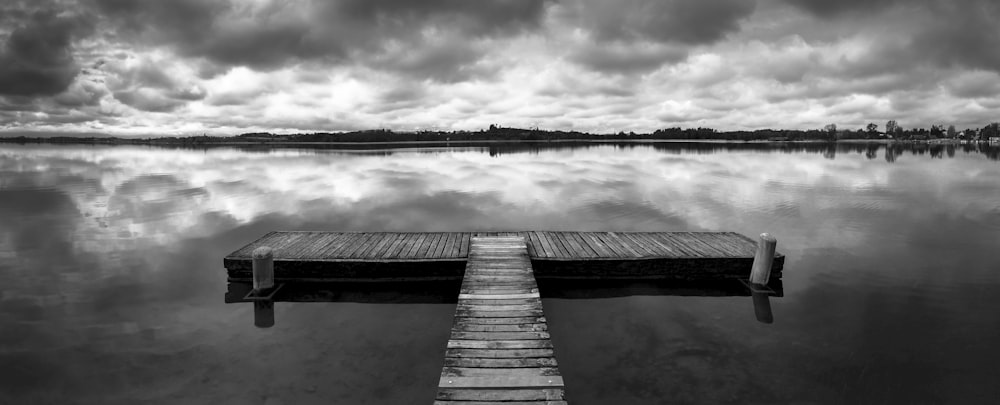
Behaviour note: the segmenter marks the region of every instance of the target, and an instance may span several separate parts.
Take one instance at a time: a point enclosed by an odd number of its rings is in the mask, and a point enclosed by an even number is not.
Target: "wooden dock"
[[[254,301],[256,326],[269,327],[274,324],[273,303],[278,291],[288,283],[284,299],[309,300],[396,300],[398,285],[388,290],[346,285],[378,281],[375,285],[454,280],[462,279],[453,323],[434,404],[566,404],[565,392],[549,333],[536,277],[574,284],[564,294],[571,298],[574,294],[611,296],[639,294],[663,294],[663,288],[655,282],[666,279],[693,282],[704,280],[756,279],[741,294],[752,294],[756,318],[763,323],[774,322],[767,296],[776,294],[769,286],[779,286],[784,256],[774,253],[775,240],[767,234],[762,235],[759,243],[738,233],[645,232],[526,232],[352,233],[326,232],[272,232],[225,257],[224,262],[230,282],[226,302]],[[294,285],[321,285],[301,281],[337,281],[338,290],[321,293],[296,290]],[[446,300],[446,292],[427,290],[404,298],[418,302]],[[252,281],[254,288],[247,294],[233,286]],[[696,287],[691,293],[702,294]]]
[[[756,241],[734,232],[711,233],[703,232],[563,232],[529,231],[522,232],[358,233],[324,232],[272,232],[226,256],[224,262],[230,281],[245,281],[251,279],[251,254],[256,247],[267,246],[274,250],[275,276],[278,281],[319,281],[333,279],[375,280],[440,279],[461,279],[464,274],[472,237],[511,236],[524,238],[536,277],[599,278],[652,278],[703,279],[744,278],[748,275],[756,247]],[[774,259],[771,276],[780,279],[784,258],[780,253]]]
[[[471,237],[470,251],[439,384],[436,404],[483,404],[510,401],[526,403],[565,404],[563,382],[558,370],[542,307],[541,301],[524,238],[519,236]]]

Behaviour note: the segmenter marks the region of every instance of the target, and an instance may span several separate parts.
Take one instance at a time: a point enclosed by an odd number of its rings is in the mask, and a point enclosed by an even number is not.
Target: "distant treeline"
[[[135,138],[97,137],[0,137],[0,142],[25,143],[29,142],[91,144],[177,145],[302,143],[390,143],[413,142],[458,142],[565,141],[584,141],[699,140],[750,142],[757,141],[798,142],[802,141],[823,142],[851,139],[931,140],[941,138],[972,140],[986,140],[1000,135],[999,125],[994,123],[980,130],[969,129],[959,132],[950,127],[946,130],[936,126],[929,129],[903,129],[893,124],[890,132],[878,132],[872,123],[865,130],[849,131],[839,130],[832,124],[821,130],[778,130],[766,129],[750,131],[720,131],[710,128],[666,128],[647,133],[621,132],[610,134],[595,134],[576,131],[554,131],[534,129],[508,128],[492,125],[487,129],[476,131],[428,131],[400,132],[382,129],[333,133],[323,132],[294,134],[246,133],[235,136],[206,136]]]
[[[638,148],[650,148],[660,153],[683,154],[711,154],[738,151],[745,152],[782,154],[803,153],[821,154],[828,159],[835,159],[839,155],[863,154],[869,159],[883,158],[886,162],[893,163],[898,158],[905,155],[927,155],[932,158],[953,158],[957,153],[970,154],[981,154],[990,160],[1000,161],[1000,144],[979,142],[876,142],[858,141],[828,142],[714,142],[692,141],[658,142],[634,142],[605,137],[601,143],[588,140],[566,140],[555,142],[546,140],[534,141],[517,140],[511,141],[492,141],[485,143],[462,141],[404,144],[388,142],[376,143],[347,142],[341,143],[246,142],[240,143],[151,143],[140,140],[119,139],[120,144],[136,144],[170,149],[207,150],[217,148],[227,148],[250,152],[267,152],[277,149],[301,149],[337,151],[356,154],[389,156],[404,149],[409,153],[417,152],[438,153],[441,147],[460,148],[485,152],[492,156],[499,156],[511,154],[535,154],[555,150],[601,148],[613,148],[623,150]],[[44,142],[53,140],[92,145],[118,143],[106,142],[116,138],[27,138]],[[0,138],[0,140],[9,142],[19,138]]]

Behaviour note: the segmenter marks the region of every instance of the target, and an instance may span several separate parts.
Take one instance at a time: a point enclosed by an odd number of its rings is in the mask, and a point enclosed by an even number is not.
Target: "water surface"
[[[878,146],[657,145],[436,148],[365,151],[305,150],[174,149],[0,144],[0,343],[0,403],[431,403],[455,304],[401,303],[278,303],[274,328],[254,328],[252,305],[223,303],[226,284],[221,257],[271,230],[382,231],[553,230],[610,231],[735,231],[750,235],[772,232],[786,256],[783,297],[771,299],[775,323],[757,323],[748,297],[637,296],[585,299],[545,299],[544,304],[570,399],[576,404],[729,403],[987,403],[999,396],[1000,286],[1000,166],[995,149],[942,147],[890,148]]]

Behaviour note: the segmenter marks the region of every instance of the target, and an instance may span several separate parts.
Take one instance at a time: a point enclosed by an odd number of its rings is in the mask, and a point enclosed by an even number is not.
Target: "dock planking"
[[[558,369],[528,251],[524,236],[498,234],[491,236],[474,236],[470,238],[470,250],[451,332],[439,382],[436,404],[481,404],[516,401],[520,403],[565,403],[563,381]]]
[[[676,284],[680,278],[695,282],[734,282],[733,278],[746,279],[749,267],[767,287],[745,283],[736,295],[752,295],[758,322],[773,323],[767,296],[781,294],[768,288],[779,285],[784,256],[774,253],[774,239],[764,233],[758,249],[757,242],[737,233],[647,232],[525,232],[346,233],[338,232],[271,232],[224,258],[231,283],[225,302],[255,301],[255,326],[273,326],[273,306],[262,305],[258,315],[259,298],[249,298],[249,278],[273,268],[276,281],[339,281],[335,283],[290,283],[282,299],[312,301],[318,298],[355,302],[452,302],[457,281],[461,279],[454,320],[441,371],[435,404],[566,404],[564,384],[558,368],[538,285],[540,281],[563,284],[563,297],[598,296],[685,294],[704,295],[698,284]],[[336,291],[317,292],[304,290],[295,296],[296,287],[308,285],[336,285]],[[266,245],[271,251],[265,264],[253,263],[253,251]],[[418,279],[423,287],[399,294],[403,279],[408,286]],[[233,282],[247,285],[246,291],[232,290]],[[766,282],[769,266],[774,283]],[[667,291],[659,282],[671,282]],[[343,287],[356,280],[354,289]],[[767,259],[755,261],[754,254]],[[734,295],[726,289],[721,295]],[[438,279],[454,280],[442,284]],[[395,285],[388,290],[380,286]],[[563,278],[582,280],[549,280]]]
[[[732,232],[563,232],[541,231],[509,232],[406,232],[402,233],[342,232],[271,232],[230,254],[223,261],[231,280],[250,280],[251,254],[259,246],[270,246],[274,251],[276,276],[280,281],[338,279],[408,279],[461,278],[470,253],[470,242],[473,237],[518,237],[524,240],[537,277],[595,278],[602,277],[654,278],[659,277],[703,279],[747,277],[757,243],[748,237]],[[772,269],[772,277],[781,278],[784,256],[777,254]]]

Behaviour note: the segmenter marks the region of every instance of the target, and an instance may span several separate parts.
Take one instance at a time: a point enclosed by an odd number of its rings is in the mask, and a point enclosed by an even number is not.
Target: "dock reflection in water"
[[[422,281],[343,282],[305,282],[281,284],[269,299],[259,299],[247,298],[253,291],[253,284],[245,282],[228,282],[225,303],[252,303],[254,307],[254,325],[261,328],[268,328],[275,325],[274,307],[277,302],[291,302],[393,304],[457,304],[462,279],[450,280]],[[766,286],[750,287],[744,280],[734,279],[696,281],[677,280],[583,279],[537,278],[541,299],[561,299],[578,300],[646,296],[713,297],[751,297],[750,303],[757,320],[762,323],[774,323],[774,318],[771,308],[770,297],[784,297],[783,286],[781,279],[774,279]]]

